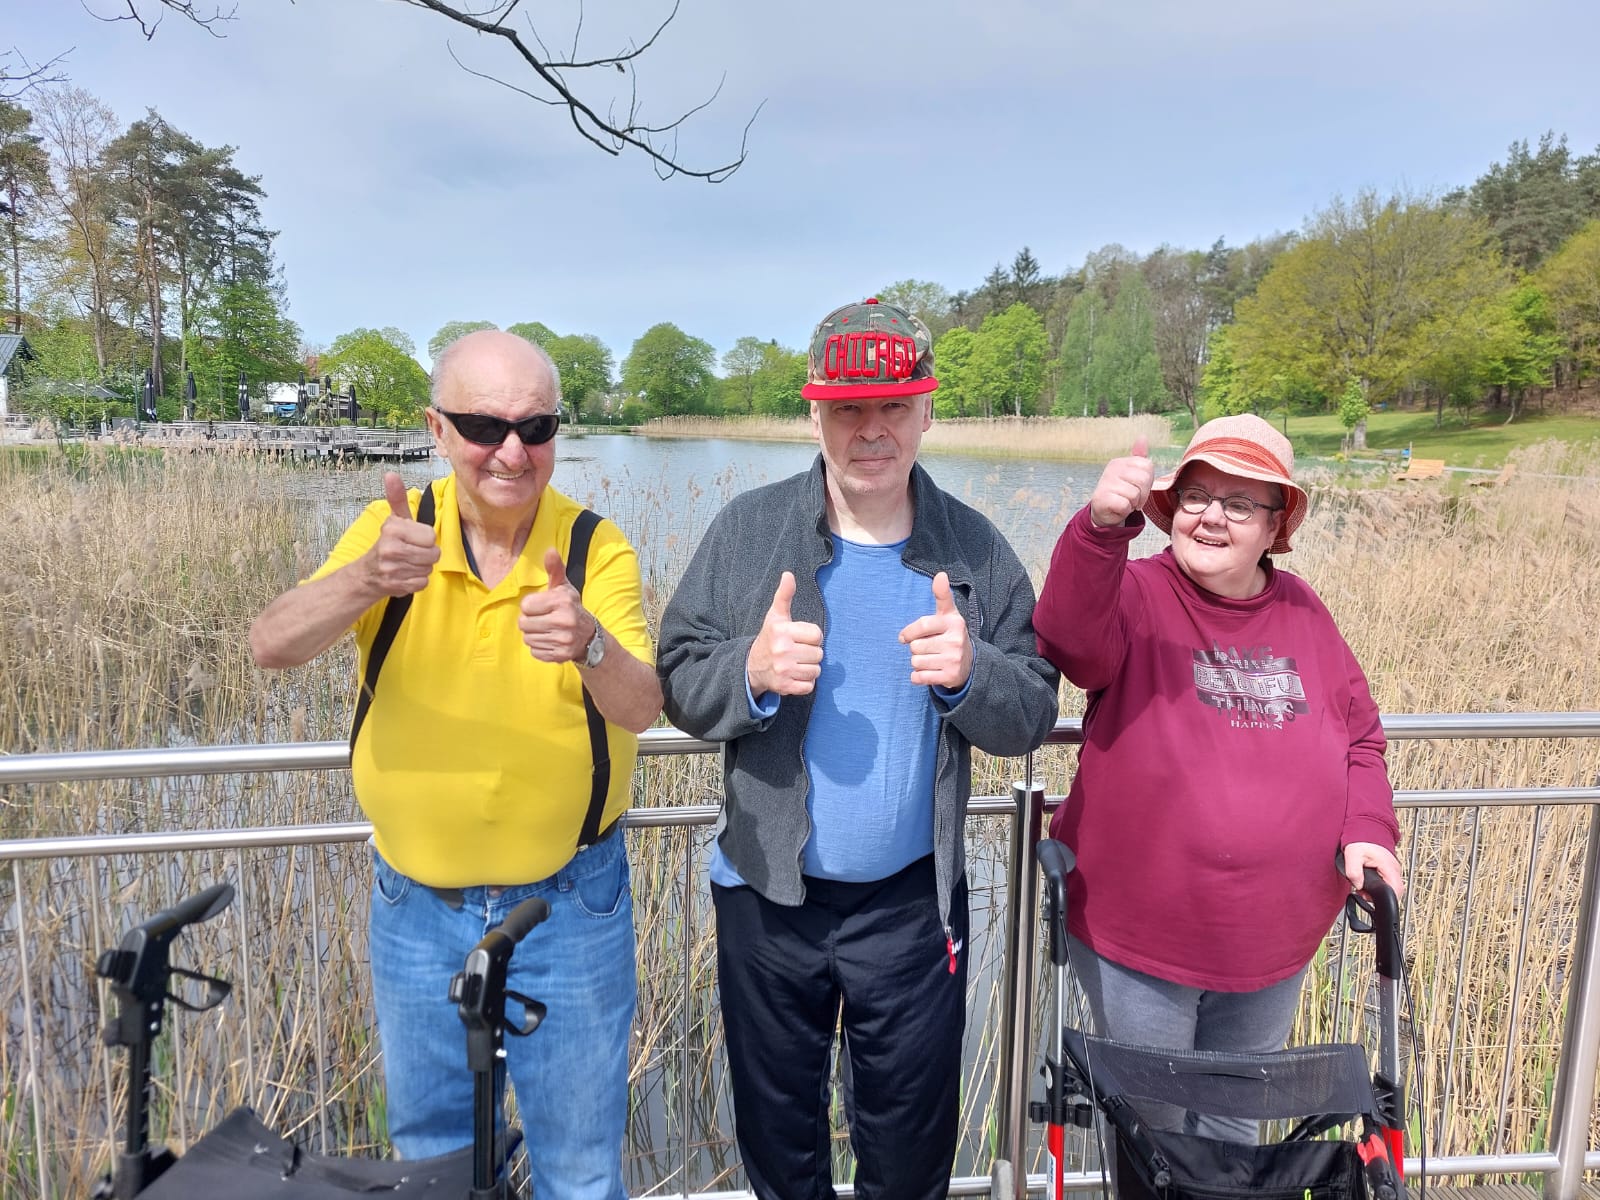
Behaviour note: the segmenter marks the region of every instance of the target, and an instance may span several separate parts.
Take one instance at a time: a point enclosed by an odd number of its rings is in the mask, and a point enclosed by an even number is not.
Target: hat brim
[[[801,394],[807,400],[830,401],[925,394],[934,391],[938,386],[937,378],[926,378],[886,383],[860,384],[821,384],[809,382],[802,387]]]
[[[1203,451],[1184,458],[1175,470],[1154,482],[1143,507],[1144,514],[1161,530],[1170,535],[1176,509],[1172,488],[1185,467],[1195,462],[1205,462],[1228,475],[1274,484],[1283,489],[1285,497],[1284,519],[1278,534],[1268,550],[1269,555],[1292,552],[1291,538],[1305,518],[1309,500],[1306,491],[1291,480],[1281,475],[1260,470],[1224,454]]]

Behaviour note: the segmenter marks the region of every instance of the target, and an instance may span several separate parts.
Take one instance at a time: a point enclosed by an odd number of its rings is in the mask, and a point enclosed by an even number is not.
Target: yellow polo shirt
[[[385,661],[351,762],[355,794],[375,830],[377,850],[399,871],[423,883],[441,887],[520,884],[546,878],[572,859],[590,799],[593,764],[577,666],[552,664],[533,659],[517,627],[521,593],[548,586],[543,554],[553,544],[567,559],[572,528],[582,506],[547,486],[523,552],[506,578],[491,590],[470,570],[463,546],[454,474],[435,481],[437,534],[441,555],[426,587],[417,593]],[[592,533],[583,602],[621,646],[643,661],[655,661],[643,612],[638,557],[616,526],[603,520]],[[607,723],[612,773],[600,829],[626,810],[637,753],[637,737]],[[352,563],[374,546],[389,506],[382,499],[368,506],[347,531],[312,580]],[[360,657],[359,686],[385,603],[368,608],[355,625]],[[408,495],[414,513],[421,495],[413,489]]]

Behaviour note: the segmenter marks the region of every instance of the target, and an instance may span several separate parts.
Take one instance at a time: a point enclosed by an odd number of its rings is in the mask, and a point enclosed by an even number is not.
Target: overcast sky
[[[1027,244],[1050,275],[1073,269],[1101,245],[1202,247],[1294,229],[1333,197],[1363,188],[1441,191],[1473,180],[1517,141],[1554,129],[1580,154],[1600,144],[1592,54],[1600,36],[1597,0],[1349,0],[1313,5],[1284,0],[953,0],[857,5],[739,0],[689,0],[638,66],[647,116],[667,117],[704,98],[725,74],[721,97],[683,131],[679,153],[692,165],[714,165],[736,155],[742,127],[759,105],[745,166],[724,184],[657,179],[642,156],[608,157],[579,140],[565,114],[466,73],[450,57],[529,86],[534,81],[494,44],[397,0],[242,0],[220,40],[170,14],[148,43],[133,25],[96,22],[126,0],[0,0],[0,43],[37,61],[66,51],[65,71],[129,123],[150,107],[205,145],[233,144],[240,168],[260,176],[294,317],[314,347],[356,326],[396,326],[411,334],[426,365],[426,341],[446,320],[541,321],[560,333],[597,333],[621,360],[648,326],[669,320],[723,352],[745,334],[799,348],[827,310],[908,276],[968,289]],[[589,0],[579,52],[596,58],[650,32],[671,3]],[[578,7],[563,0],[523,0],[514,20],[533,12],[552,47],[570,42]],[[594,87],[625,79],[609,68]]]

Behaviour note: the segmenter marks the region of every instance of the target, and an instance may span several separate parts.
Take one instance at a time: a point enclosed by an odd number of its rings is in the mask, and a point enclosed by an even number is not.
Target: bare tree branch
[[[748,134],[763,105],[758,105],[743,128],[738,153],[729,161],[703,169],[687,165],[679,158],[678,137],[684,123],[710,106],[719,97],[726,75],[706,99],[662,124],[645,120],[634,63],[653,46],[678,14],[680,0],[673,0],[671,10],[641,45],[632,42],[615,53],[597,58],[578,58],[584,18],[581,3],[568,55],[560,60],[551,54],[527,13],[522,14],[527,36],[508,23],[521,0],[479,0],[480,7],[471,7],[471,0],[398,0],[432,12],[465,29],[505,40],[536,78],[526,86],[467,66],[447,43],[452,58],[466,72],[548,106],[565,107],[578,135],[613,157],[631,149],[645,155],[660,180],[679,175],[714,182],[724,181],[742,166],[748,154]],[[237,5],[224,10],[212,0],[98,0],[126,8],[106,14],[89,7],[92,0],[79,0],[88,14],[104,22],[133,21],[147,41],[154,37],[166,13],[173,13],[217,37],[226,36],[221,27],[236,19]],[[607,99],[604,117],[567,74],[609,68],[628,76],[628,105],[620,114],[616,99]],[[18,95],[33,84],[59,81],[63,75],[48,73],[65,55],[25,73],[5,70],[6,55],[0,55],[0,99]]]
[[[98,20],[108,23],[131,21],[136,24],[146,41],[153,39],[167,11],[174,12],[216,37],[226,36],[217,26],[236,18],[237,5],[225,12],[215,6],[207,16],[201,8],[197,8],[195,0],[123,0],[127,13],[101,14],[89,6],[88,0],[79,0],[86,12]],[[153,17],[146,14],[152,6],[158,10]]]
[[[57,69],[64,61],[70,50],[57,55],[37,66],[33,65],[20,50],[14,48],[10,51],[0,52],[0,101],[11,101],[19,98],[32,88],[62,82],[67,78],[65,72]]]
[[[706,168],[688,166],[678,157],[678,135],[685,121],[706,109],[720,95],[722,80],[708,98],[660,125],[644,120],[633,62],[651,48],[678,13],[679,0],[646,41],[600,58],[578,59],[578,41],[582,26],[581,8],[570,54],[564,61],[553,58],[531,19],[527,18],[527,41],[519,30],[505,23],[520,0],[497,0],[477,12],[451,0],[399,0],[412,6],[423,8],[465,28],[505,40],[541,84],[540,91],[467,66],[450,46],[451,58],[468,73],[548,106],[566,107],[577,134],[601,150],[614,156],[631,149],[646,155],[660,180],[679,175],[714,182],[724,181],[742,166],[748,154],[748,133],[761,109],[759,105],[743,129],[738,155],[726,163]],[[630,76],[628,108],[619,116],[615,101],[610,101],[603,117],[568,79],[565,73],[610,68]]]

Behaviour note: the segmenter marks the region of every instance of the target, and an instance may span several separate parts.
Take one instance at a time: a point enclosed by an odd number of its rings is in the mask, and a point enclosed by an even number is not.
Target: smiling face
[[[1171,533],[1173,554],[1182,572],[1200,587],[1227,598],[1244,599],[1259,593],[1267,582],[1260,560],[1274,540],[1283,521],[1284,512],[1259,509],[1248,522],[1228,521],[1220,503],[1213,502],[1201,514],[1191,514],[1178,507],[1174,513]],[[1206,462],[1194,462],[1185,468],[1173,488],[1197,487],[1220,499],[1237,495],[1279,509],[1285,501],[1278,485],[1227,474]]]
[[[452,413],[483,413],[513,421],[541,413],[556,413],[559,399],[549,366],[526,340],[499,331],[483,331],[468,335],[450,347],[440,367],[442,374],[433,404]],[[494,447],[468,441],[430,406],[425,414],[440,455],[449,461],[455,473],[463,509],[469,516],[489,520],[514,515],[531,519],[555,466],[555,441],[526,446],[513,430]]]
[[[889,397],[811,402],[811,419],[827,469],[828,489],[834,504],[859,517],[880,514],[908,501],[908,483],[923,433],[932,425],[932,398],[927,394]]]

